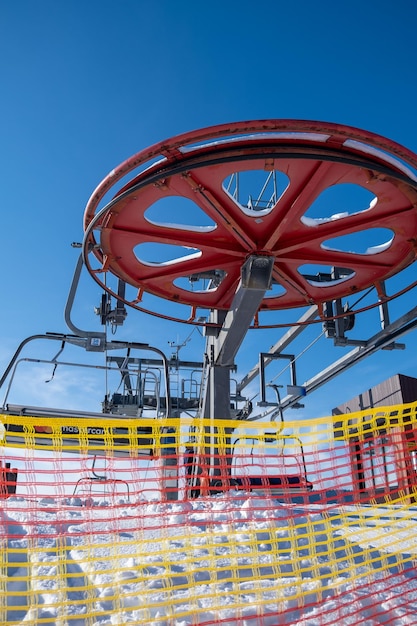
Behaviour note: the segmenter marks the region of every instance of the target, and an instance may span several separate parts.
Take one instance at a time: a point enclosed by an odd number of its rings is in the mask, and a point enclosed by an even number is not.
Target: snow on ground
[[[230,625],[256,626],[341,624],[392,625],[417,624],[417,573],[414,560],[417,556],[417,524],[406,514],[367,510],[363,513],[354,507],[330,511],[321,505],[288,505],[266,497],[233,492],[188,502],[142,502],[109,506],[104,502],[90,502],[85,507],[79,498],[66,499],[60,505],[53,499],[45,498],[35,503],[19,496],[4,500],[0,516],[0,533],[2,548],[0,624],[36,624],[80,626],[109,626],[115,624],[156,624],[161,626]]]

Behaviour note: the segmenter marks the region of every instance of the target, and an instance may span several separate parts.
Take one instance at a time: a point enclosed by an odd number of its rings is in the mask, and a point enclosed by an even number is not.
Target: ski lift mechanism
[[[266,432],[258,436],[247,436],[236,439],[233,446],[231,477],[230,481],[234,488],[248,490],[246,491],[263,490],[272,495],[281,495],[288,492],[294,491],[298,493],[307,492],[313,490],[313,485],[308,479],[303,446],[300,438],[290,435],[283,435],[280,430],[276,432]],[[238,455],[239,444],[244,441],[243,451]],[[264,454],[267,443],[270,451],[268,455]],[[290,447],[290,453],[285,452]],[[248,446],[246,442],[253,442]]]
[[[103,408],[109,416],[141,414],[140,408],[152,405],[144,390],[153,378],[157,390],[159,382],[152,373],[151,359],[146,364],[146,379],[140,378],[137,386],[132,385],[126,367],[132,347],[156,351],[165,377],[165,395],[154,394],[155,412],[170,416],[171,407],[168,360],[161,351],[148,345],[107,341],[106,333],[83,331],[72,322],[70,314],[83,265],[105,292],[97,312],[104,327],[109,324],[113,331],[124,323],[127,306],[162,318],[204,326],[206,339],[203,386],[198,403],[187,407],[175,404],[177,411],[193,409],[199,417],[232,417],[230,374],[235,368],[235,357],[248,328],[267,328],[259,322],[259,312],[310,306],[297,328],[290,329],[237,386],[236,398],[242,398],[242,389],[257,375],[261,375],[261,406],[266,404],[264,366],[274,358],[289,358],[292,377],[287,397],[274,403],[281,418],[281,430],[257,436],[256,442],[276,445],[278,460],[290,460],[298,472],[259,474],[253,462],[251,476],[233,475],[233,466],[225,480],[241,488],[312,489],[307,475],[302,444],[299,440],[299,454],[283,454],[290,441],[282,432],[284,408],[299,406],[298,400],[366,356],[383,348],[404,347],[393,340],[417,326],[417,307],[392,324],[389,319],[384,281],[411,264],[416,256],[408,232],[417,228],[415,213],[409,210],[417,200],[417,157],[401,146],[369,132],[334,124],[293,120],[265,120],[218,126],[188,133],[142,151],[112,171],[96,190],[87,205],[84,218],[85,234],[78,260],[65,311],[65,319],[73,335],[49,334],[35,336],[23,341],[0,381],[0,389],[16,363],[22,347],[33,338],[59,339],[63,344],[53,361],[52,379],[59,364],[57,359],[66,341],[94,353],[128,347],[127,360],[117,361],[125,390],[106,399]],[[312,201],[304,189],[305,180],[313,180],[317,195],[340,180],[368,187],[377,200],[368,210],[373,216],[373,223],[394,233],[391,245],[375,253],[372,264],[365,262],[359,253],[335,252],[325,246],[326,240],[364,230],[356,214],[324,220],[318,225],[303,219]],[[135,254],[126,255],[126,234],[132,224],[131,244],[159,242],[160,226],[143,217],[147,209],[166,195],[166,179],[182,196],[193,200],[216,225],[209,238],[205,230],[164,224],[165,242],[174,244],[189,237],[200,254],[170,262],[172,276],[154,269],[154,264],[142,264]],[[324,333],[338,345],[354,344],[357,348],[300,386],[295,381],[295,357],[284,353],[286,347],[312,318],[319,316],[324,320]],[[366,341],[348,340],[344,334],[354,328],[354,313],[341,299],[370,288],[377,291],[383,329]],[[172,300],[191,309],[190,315],[176,318],[142,307],[142,293]],[[259,195],[251,196],[246,203],[239,200],[239,173],[253,169],[269,172]],[[214,486],[217,480],[223,484],[222,467],[210,468],[207,477],[193,458],[190,486]],[[3,412],[15,415],[57,415],[53,408],[35,412],[33,407],[4,405]],[[99,205],[110,188],[131,171],[135,176],[104,208]],[[317,258],[332,271],[313,274],[301,270],[306,258]],[[185,266],[190,283],[205,281],[206,288],[188,291],[175,281]],[[289,186],[280,193],[275,173],[275,162],[288,173]],[[212,432],[210,458],[216,458],[218,442]],[[112,290],[106,279],[110,274],[118,280],[117,292]],[[135,289],[135,300],[128,299],[125,280]],[[108,480],[95,472],[93,460],[91,482]],[[199,309],[210,310],[209,318],[196,317]],[[270,293],[274,285],[281,285],[285,291]],[[242,418],[254,420],[248,411],[242,413]],[[118,301],[115,309],[110,305],[112,296]],[[298,201],[287,204],[291,193]],[[81,417],[68,411],[60,415]],[[390,207],[378,197],[389,198]],[[157,153],[162,158],[149,164]],[[228,189],[222,184],[228,178]]]
[[[121,479],[107,478],[106,474],[98,474],[95,469],[97,458],[98,457],[94,455],[91,468],[91,475],[86,477],[81,477],[77,482],[74,488],[73,496],[82,494],[86,494],[89,502],[95,496],[101,495],[105,496],[108,495],[112,498],[119,497],[125,495],[128,501],[130,495],[128,482]]]

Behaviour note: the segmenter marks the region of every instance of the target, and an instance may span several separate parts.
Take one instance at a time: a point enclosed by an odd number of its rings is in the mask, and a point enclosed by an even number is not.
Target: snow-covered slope
[[[189,502],[139,502],[135,504],[89,501],[87,508],[78,497],[58,501],[46,498],[36,502],[15,496],[3,501],[0,529],[3,559],[1,577],[1,624],[36,624],[86,626],[121,624],[156,624],[161,626],[232,625],[256,626],[342,624],[390,625],[417,624],[417,574],[414,566],[417,553],[417,523],[413,509],[399,507],[383,508],[285,504],[261,495],[232,492]]]

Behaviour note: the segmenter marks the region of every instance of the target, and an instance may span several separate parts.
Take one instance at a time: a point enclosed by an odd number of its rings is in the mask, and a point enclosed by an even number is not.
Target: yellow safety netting
[[[249,626],[344,624],[417,624],[417,523],[416,519],[417,403],[285,424],[217,420],[167,419],[110,419],[1,416],[0,517],[0,624],[51,624],[68,625],[152,624],[172,626],[243,624]]]

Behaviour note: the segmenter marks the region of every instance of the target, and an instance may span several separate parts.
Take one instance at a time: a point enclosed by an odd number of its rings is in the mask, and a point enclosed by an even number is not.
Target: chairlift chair
[[[194,477],[194,485],[189,490],[190,497],[194,498],[200,495],[209,495],[234,489],[246,491],[262,491],[270,495],[300,495],[313,490],[313,483],[308,479],[304,451],[301,441],[298,436],[281,434],[281,428],[276,431],[239,437],[235,439],[229,455],[219,459],[220,476],[210,478],[207,463],[194,450],[192,446],[187,446],[184,458],[184,464],[188,478]],[[238,454],[239,445],[243,447],[245,452]],[[266,455],[266,446],[270,451]]]
[[[73,492],[73,496],[79,495],[81,493],[85,494],[85,492],[90,499],[91,498],[98,493],[93,488],[98,485],[103,489],[103,496],[106,496],[106,489],[112,498],[118,495],[118,486],[124,486],[128,501],[130,495],[128,482],[121,479],[109,478],[105,475],[98,474],[95,470],[95,466],[97,457],[94,456],[91,468],[91,476],[81,477],[76,484]]]
[[[235,440],[232,450],[231,476],[230,481],[234,488],[250,491],[261,490],[273,495],[284,495],[290,492],[301,493],[313,490],[313,485],[308,479],[303,446],[301,440],[293,435],[285,435],[275,432],[267,432],[262,434],[239,437]],[[244,441],[244,454],[237,455],[237,451],[241,441]],[[272,453],[265,454],[266,444]]]

